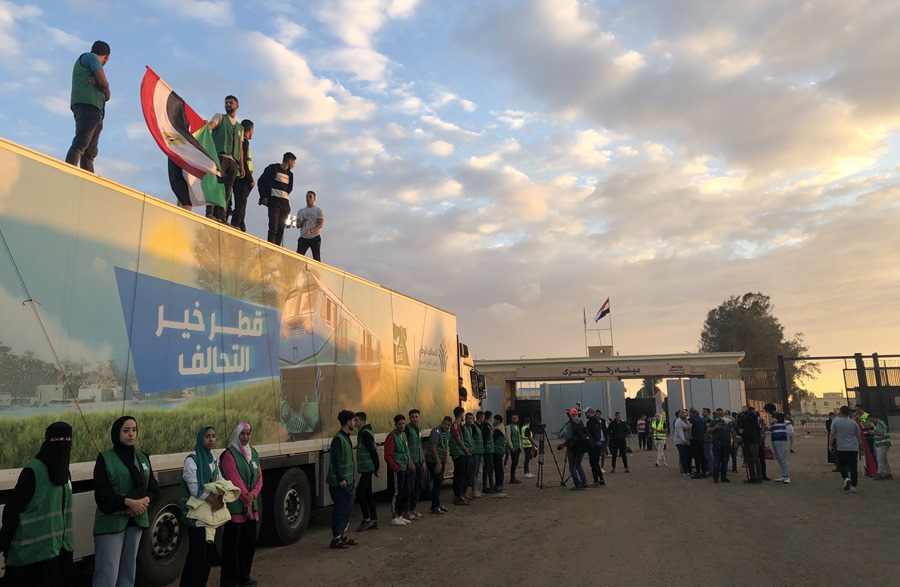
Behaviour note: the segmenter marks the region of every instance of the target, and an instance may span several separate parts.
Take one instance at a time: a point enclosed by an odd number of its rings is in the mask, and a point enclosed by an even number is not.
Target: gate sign
[[[157,393],[210,385],[220,385],[262,378],[277,377],[279,372],[277,354],[272,350],[277,348],[281,313],[273,309],[116,267],[115,272],[125,322],[128,332],[138,385],[141,393]]]

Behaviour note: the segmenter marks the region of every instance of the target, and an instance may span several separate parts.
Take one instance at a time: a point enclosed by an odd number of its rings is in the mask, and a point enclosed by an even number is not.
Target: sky
[[[95,168],[97,173],[173,203],[164,160],[141,116],[138,84],[149,65],[205,119],[223,110],[224,95],[239,97],[238,117],[254,120],[253,156],[257,172],[289,150],[298,155],[292,207],[301,206],[305,190],[315,190],[325,215],[322,252],[324,262],[457,314],[460,337],[479,359],[570,357],[585,355],[585,325],[609,297],[616,351],[622,355],[696,352],[705,314],[730,296],[759,291],[770,296],[787,335],[801,331],[812,355],[900,354],[900,277],[895,255],[900,246],[900,28],[900,3],[858,0],[718,2],[707,0],[512,0],[433,2],[414,0],[51,0],[30,3],[0,0],[0,121],[4,138],[63,159],[74,132],[69,96],[72,64],[97,38],[113,47],[105,72],[112,88]],[[265,238],[267,220],[252,194],[247,232]],[[840,390],[840,363],[831,361],[813,391]],[[298,231],[288,230],[284,244],[294,249]],[[598,344],[598,332],[588,332],[588,344]]]

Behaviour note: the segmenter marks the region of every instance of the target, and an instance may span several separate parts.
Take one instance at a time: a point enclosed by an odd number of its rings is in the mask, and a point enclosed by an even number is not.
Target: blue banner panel
[[[139,389],[142,394],[182,390],[199,386],[222,385],[274,376],[279,373],[277,352],[280,323],[280,311],[116,267],[115,273]]]

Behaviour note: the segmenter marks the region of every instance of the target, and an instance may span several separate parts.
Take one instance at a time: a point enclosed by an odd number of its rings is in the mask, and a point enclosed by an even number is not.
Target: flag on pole
[[[583,320],[585,328],[586,328],[587,325],[586,320],[586,310],[583,306]]]
[[[170,167],[170,183],[177,196],[189,195],[192,205],[214,204],[225,207],[224,188],[218,181],[219,171],[219,162],[208,124],[148,66],[141,85],[141,102],[143,114],[149,130],[157,144],[173,164],[182,170],[181,176]]]
[[[597,322],[604,317],[610,313],[610,302],[608,297],[605,302],[601,306],[597,312],[594,319],[596,323]]]

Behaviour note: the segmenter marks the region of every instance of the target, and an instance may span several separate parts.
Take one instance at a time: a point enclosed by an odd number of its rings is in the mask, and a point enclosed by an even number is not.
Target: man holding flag
[[[213,140],[219,158],[221,175],[219,181],[223,184],[225,191],[225,206],[207,206],[206,216],[224,223],[228,222],[226,208],[231,209],[233,188],[236,178],[244,176],[243,163],[243,146],[244,132],[243,128],[236,119],[236,115],[239,105],[238,99],[233,94],[225,97],[225,114],[216,114],[210,122]]]

